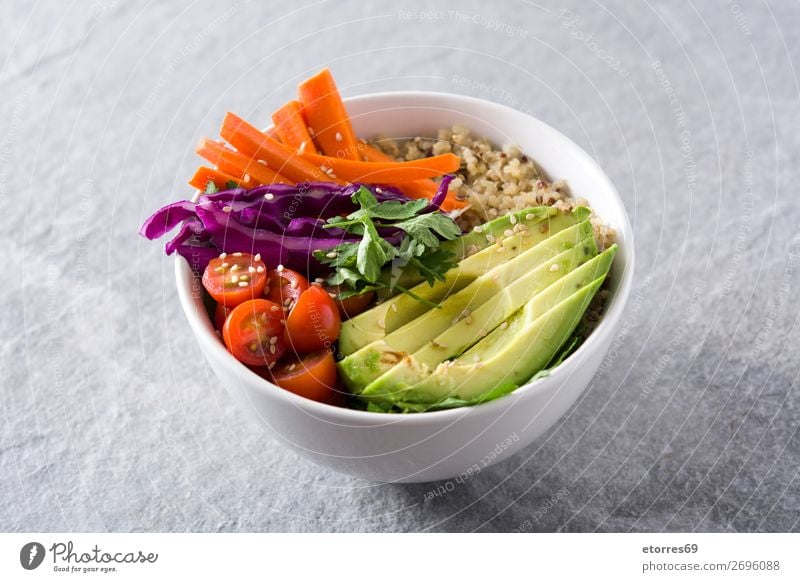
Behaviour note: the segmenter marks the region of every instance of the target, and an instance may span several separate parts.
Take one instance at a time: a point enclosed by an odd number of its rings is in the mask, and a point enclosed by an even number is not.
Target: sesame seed
[[[229,213],[232,211],[232,207],[227,205],[222,208],[223,212]]]
[[[303,154],[306,148],[306,140],[302,141],[297,151],[298,154],[301,155]]]
[[[555,263],[548,269],[552,272],[555,272],[559,270],[559,264]]]
[[[277,343],[278,339],[277,335],[272,337],[270,337],[269,342],[272,345]]]
[[[246,281],[240,281],[238,284],[239,287],[247,287],[249,283]]]
[[[223,269],[227,268],[230,265],[226,262],[224,262],[219,266]]]
[[[257,261],[261,261],[261,257],[260,253],[257,253],[254,257],[254,261],[259,262]]]
[[[231,272],[235,272],[239,270],[239,265],[237,264],[233,264],[230,270]]]
[[[269,201],[274,199],[274,194],[270,193],[268,193],[264,195],[264,198]]]
[[[535,216],[536,215],[532,214],[528,213],[530,214],[526,214],[525,219],[529,221],[530,221],[534,220]]]
[[[315,133],[314,129],[310,126],[307,127],[307,128],[309,135],[314,136],[315,134]]]
[[[293,363],[287,368],[291,371],[295,369],[296,367],[296,363]]]
[[[381,329],[385,329],[385,323],[384,319],[379,319],[378,321],[378,325]]]
[[[284,266],[281,264],[279,264],[276,269],[277,271],[282,272],[284,270]]]
[[[499,327],[500,327],[500,329],[504,330],[507,328],[508,328],[509,323],[505,321],[501,323]]]
[[[250,273],[254,273],[256,272],[256,268],[251,265],[251,266],[248,267],[248,272]]]
[[[496,249],[498,253],[503,252],[507,249],[501,245],[498,245],[497,249]]]
[[[240,281],[244,281],[246,282],[250,280],[250,279],[249,275],[242,275],[238,277]]]
[[[391,306],[392,311],[394,312],[398,312],[398,310],[397,305],[393,303]]]
[[[274,311],[279,311],[280,308],[276,305],[272,305],[270,308],[271,311],[276,312]]]
[[[224,273],[225,271],[226,270],[222,267],[217,267],[213,270],[217,273]]]
[[[319,277],[315,278],[314,282],[318,284],[322,284],[324,281],[324,279]]]
[[[480,225],[473,227],[473,231],[477,233],[482,233],[483,229]]]
[[[258,266],[256,269],[256,272],[261,273],[263,273],[265,270],[266,269],[262,266]]]
[[[334,293],[330,293],[329,291],[328,295],[333,299],[336,299],[337,295]]]
[[[326,257],[331,259],[336,258],[337,254],[336,252],[331,251],[326,254]]]
[[[268,166],[267,162],[265,160],[261,159],[257,159],[256,162],[264,166]]]
[[[343,141],[343,137],[341,133],[340,132],[336,132],[335,136],[335,140],[338,142],[342,142]]]
[[[268,369],[271,370],[272,370],[274,366],[275,366],[277,362],[272,362],[268,365]]]
[[[518,221],[517,216],[512,214],[509,217],[510,222],[512,225],[517,223]]]
[[[233,283],[235,284],[239,282],[239,277],[235,275],[231,277],[231,283]]]
[[[225,259],[227,257],[227,253],[224,252],[219,255],[220,260],[221,259]]]
[[[274,355],[276,352],[276,346],[273,344],[269,346],[269,349],[270,353]]]
[[[236,252],[232,254],[234,255],[232,256],[237,257],[242,257],[243,255],[243,253],[241,252]]]
[[[493,235],[489,234],[486,235],[486,240],[490,243],[494,243],[496,239],[495,238]]]
[[[513,230],[508,229],[504,231],[504,236],[507,237],[513,236],[514,233]]]

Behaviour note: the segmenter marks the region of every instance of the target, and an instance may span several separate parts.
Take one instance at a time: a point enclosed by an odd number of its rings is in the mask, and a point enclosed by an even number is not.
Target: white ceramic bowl
[[[549,375],[499,399],[473,407],[407,415],[388,415],[340,408],[304,399],[264,380],[236,361],[225,349],[213,329],[187,262],[176,259],[176,280],[181,304],[202,350],[220,381],[235,399],[267,428],[269,433],[311,461],[334,470],[378,482],[424,482],[451,478],[482,469],[523,449],[553,425],[577,399],[595,373],[611,343],[630,292],[634,264],[633,233],[622,202],[606,174],[580,147],[547,124],[518,111],[490,102],[457,95],[422,92],[401,92],[366,95],[346,100],[357,135],[368,139],[379,134],[393,137],[434,136],[438,128],[460,124],[498,144],[518,144],[523,152],[539,163],[552,179],[566,179],[574,196],[587,198],[597,213],[616,230],[620,247],[609,279],[612,295],[601,323],[580,348]]]

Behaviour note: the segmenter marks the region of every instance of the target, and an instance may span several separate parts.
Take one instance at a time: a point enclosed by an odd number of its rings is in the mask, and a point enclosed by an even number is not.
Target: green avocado
[[[442,363],[425,379],[405,390],[380,397],[387,400],[400,399],[411,402],[434,403],[449,397],[455,397],[467,400],[475,399],[499,386],[508,384],[521,385],[545,367],[571,335],[606,275],[608,271],[551,307],[552,302],[561,298],[569,286],[559,289],[557,284],[537,295],[519,312],[509,319],[506,329],[499,327],[456,359]],[[617,248],[615,244],[584,267],[603,257],[612,258]],[[610,267],[610,260],[606,260],[606,268]]]
[[[573,248],[558,255],[512,283],[497,295],[472,312],[472,322],[461,320],[409,356],[403,358],[393,367],[367,386],[362,392],[362,396],[393,397],[415,384],[424,380],[438,364],[460,354],[500,325],[538,294],[543,294],[536,304],[539,311],[551,308],[574,292],[606,273],[613,259],[613,251],[598,256],[593,237],[589,237]]]
[[[447,241],[441,244],[455,243],[446,248],[451,251],[480,248],[483,249],[461,260],[459,266],[447,272],[444,281],[436,281],[433,286],[424,281],[410,289],[414,296],[407,294],[396,295],[342,324],[339,339],[339,352],[347,357],[367,345],[393,332],[431,309],[430,303],[439,303],[443,298],[459,291],[496,266],[518,256],[549,237],[587,218],[590,212],[581,206],[566,214],[549,207],[537,207],[527,209],[514,214],[515,218],[508,215],[490,222],[483,226],[480,232],[473,231],[453,241]],[[504,236],[503,226],[511,226],[515,219],[528,227],[499,242],[488,243]],[[502,243],[505,252],[495,252]]]
[[[556,209],[548,206],[539,206],[524,209],[498,217],[478,227],[456,239],[442,242],[441,248],[454,254],[456,261],[460,261],[473,253],[484,249],[493,244],[493,240],[503,237],[506,230],[512,229],[519,224],[530,228],[554,216],[560,212]],[[414,269],[403,266],[396,266],[391,269],[387,269],[382,275],[380,281],[385,287],[377,292],[379,299],[385,299],[400,292],[397,286],[408,289],[423,281],[423,277]],[[576,209],[582,221],[590,212],[585,208]]]
[[[541,265],[551,261],[568,249],[583,245],[584,241],[591,240],[588,251],[593,256],[596,252],[592,237],[592,227],[589,220],[585,220],[551,236],[513,259],[502,263],[487,271],[461,290],[446,297],[437,309],[430,310],[380,339],[369,344],[344,359],[340,364],[341,377],[352,392],[361,393],[364,388],[402,360],[447,330],[463,321],[470,328],[465,339],[469,345],[479,340],[488,330],[474,324],[472,312],[500,293],[515,281]],[[490,248],[496,254],[509,254],[505,247]],[[505,245],[514,244],[509,241],[517,235],[504,240]]]

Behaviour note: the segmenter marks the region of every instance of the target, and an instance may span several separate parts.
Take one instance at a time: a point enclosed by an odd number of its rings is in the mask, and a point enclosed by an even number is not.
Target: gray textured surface
[[[799,344],[797,331],[799,254],[800,96],[794,63],[800,59],[800,8],[794,3],[573,2],[574,17],[529,2],[395,4],[322,1],[309,6],[239,2],[215,13],[216,2],[177,3],[65,2],[5,2],[0,10],[5,35],[0,54],[0,221],[5,261],[2,308],[0,479],[0,527],[4,530],[326,531],[499,530],[800,530]],[[526,451],[425,504],[425,494],[435,485],[375,486],[315,468],[262,435],[213,380],[179,310],[172,277],[172,260],[134,234],[149,211],[188,192],[184,182],[197,163],[191,151],[198,136],[214,133],[226,109],[258,121],[292,95],[297,80],[330,64],[345,94],[416,88],[471,94],[523,108],[559,128],[594,154],[620,189],[635,227],[638,258],[637,281],[621,333],[603,371],[561,423]]]

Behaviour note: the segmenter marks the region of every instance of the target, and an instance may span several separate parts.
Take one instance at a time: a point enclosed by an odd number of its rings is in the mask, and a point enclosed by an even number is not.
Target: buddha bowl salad
[[[273,113],[273,129],[263,132],[229,112],[219,132],[224,141],[201,139],[196,151],[214,167],[200,167],[189,183],[200,191],[192,201],[176,201],[153,214],[141,228],[141,235],[154,240],[177,228],[165,251],[183,256],[201,279],[211,321],[231,355],[259,375],[285,389],[314,400],[379,412],[418,412],[473,405],[502,396],[559,365],[587,336],[600,316],[607,293],[603,286],[617,250],[613,233],[580,201],[572,200],[564,182],[551,183],[516,146],[497,147],[459,127],[440,130],[438,138],[363,141],[356,136],[328,69],[300,84],[297,98]]]

